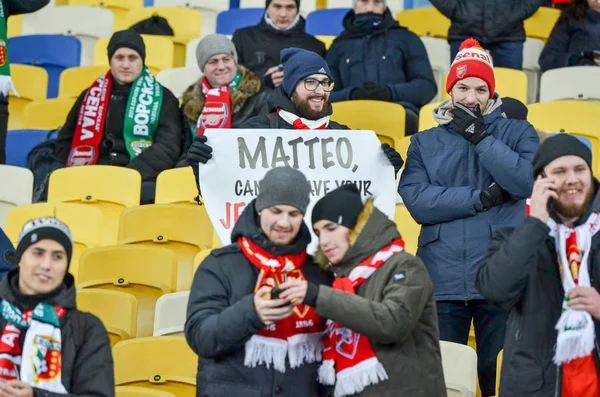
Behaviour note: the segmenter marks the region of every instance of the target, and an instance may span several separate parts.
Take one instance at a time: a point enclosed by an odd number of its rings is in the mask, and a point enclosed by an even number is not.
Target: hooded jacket
[[[393,18],[390,11],[386,8],[381,24],[370,33],[355,27],[356,15],[352,9],[344,18],[344,31],[332,44],[326,56],[326,60],[331,70],[335,83],[331,98],[332,102],[348,100],[352,99],[352,91],[368,81],[387,87],[391,95],[391,100],[411,109],[418,113],[418,109],[432,100],[437,91],[432,69],[425,47],[417,35],[398,24]]]
[[[197,397],[273,397],[277,396],[296,397],[314,397],[323,395],[317,381],[317,370],[320,363],[304,364],[293,370],[286,365],[286,373],[281,373],[263,365],[252,368],[244,366],[245,343],[264,326],[257,317],[253,304],[254,291],[259,271],[243,254],[237,242],[238,237],[245,236],[274,255],[298,254],[306,248],[312,237],[304,222],[296,239],[289,246],[276,246],[272,244],[259,226],[253,200],[243,211],[232,232],[232,244],[213,251],[200,265],[194,277],[187,310],[187,320],[185,326],[185,336],[191,348],[199,356],[197,380]],[[319,269],[308,255],[302,269],[306,278],[313,283],[331,285],[332,281],[331,275]]]
[[[556,324],[560,316],[564,294],[556,251],[554,238],[549,236],[550,228],[536,217],[528,217],[517,227],[500,229],[495,233],[481,266],[477,274],[477,288],[486,299],[502,305],[510,310],[506,330],[500,385],[500,395],[518,397],[554,397],[559,395],[561,390],[561,370],[552,361],[557,338]],[[588,267],[592,286],[600,292],[600,234],[595,234],[592,238]],[[579,219],[575,225],[585,223],[592,212],[600,211],[600,203],[599,182],[594,178],[595,197],[586,214]],[[596,341],[596,359],[598,359],[598,352],[597,348],[600,344],[600,323],[594,318]],[[558,224],[562,222],[552,211],[550,215]]]
[[[34,397],[57,397],[61,396],[72,397],[80,397],[115,397],[115,388],[113,362],[110,343],[107,331],[101,321],[90,313],[78,311],[76,305],[76,292],[72,275],[67,273],[64,282],[55,290],[47,294],[37,295],[25,295],[20,292],[18,285],[19,268],[9,272],[0,282],[0,297],[16,306],[21,311],[32,310],[38,303],[42,302],[55,306],[61,306],[67,310],[66,314],[60,319],[60,324],[62,344],[62,383],[69,394],[65,395],[46,391],[34,387]],[[0,315],[0,329],[4,330],[7,323]],[[20,341],[22,347],[24,335]]]
[[[369,338],[376,356],[386,370],[389,379],[368,387],[354,396],[369,397],[387,397],[404,396],[427,397],[447,395],[440,355],[438,321],[432,283],[422,260],[404,251],[393,255],[356,289],[356,296],[324,285],[319,286],[316,307],[317,313]],[[340,263],[332,268],[337,277],[347,277],[355,267],[400,236],[394,222],[374,206],[372,200],[368,200],[350,234],[351,247]],[[328,261],[320,251],[316,259],[323,265]],[[399,279],[396,275],[405,276]]]
[[[399,192],[408,210],[417,223],[422,225],[418,241],[417,255],[426,265],[434,285],[437,300],[470,300],[483,298],[474,287],[475,277],[481,261],[491,240],[492,233],[499,228],[518,225],[523,221],[525,214],[525,199],[531,194],[533,183],[532,160],[539,145],[539,139],[533,127],[526,121],[507,119],[501,114],[501,99],[497,96],[488,102],[483,118],[488,136],[475,146],[449,126],[451,120],[452,100],[443,101],[434,111],[434,115],[440,126],[412,135],[404,170],[400,179]],[[495,181],[512,197],[511,201],[484,211],[480,197],[481,191]]]

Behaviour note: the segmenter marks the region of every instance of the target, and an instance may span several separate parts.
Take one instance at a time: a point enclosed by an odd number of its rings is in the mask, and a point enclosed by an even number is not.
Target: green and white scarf
[[[8,96],[9,91],[12,90],[17,97],[19,95],[15,88],[10,75],[10,65],[8,47],[7,24],[7,20],[6,11],[2,0],[0,3],[0,93],[5,96]]]

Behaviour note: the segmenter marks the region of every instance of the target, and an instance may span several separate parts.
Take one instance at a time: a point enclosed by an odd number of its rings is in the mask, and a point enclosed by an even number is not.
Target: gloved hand
[[[197,135],[194,139],[188,151],[186,156],[186,160],[191,167],[197,168],[199,163],[206,164],[208,160],[212,158],[212,148],[206,144],[208,138],[204,135]]]
[[[450,123],[450,126],[458,133],[468,140],[471,144],[476,145],[489,135],[486,130],[484,120],[479,105],[477,105],[473,111],[460,103],[456,102],[452,111],[454,117]]]
[[[494,207],[505,203],[512,200],[511,196],[499,185],[495,182],[492,182],[488,187],[481,191],[480,195],[480,199],[483,205],[484,212]]]
[[[404,163],[404,161],[399,153],[387,143],[381,145],[381,147],[387,157],[394,168],[395,176],[397,176],[397,174],[402,167]]]
[[[378,100],[385,101],[391,101],[391,95],[388,89],[384,86],[379,85],[372,82],[365,82],[358,88],[354,89],[351,96],[352,99]]]

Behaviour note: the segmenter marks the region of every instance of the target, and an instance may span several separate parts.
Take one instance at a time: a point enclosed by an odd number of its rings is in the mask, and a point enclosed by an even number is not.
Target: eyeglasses
[[[334,81],[327,79],[320,81],[316,79],[312,78],[308,78],[303,80],[304,82],[304,86],[307,91],[316,91],[319,85],[322,87],[325,92],[331,92],[334,86]]]

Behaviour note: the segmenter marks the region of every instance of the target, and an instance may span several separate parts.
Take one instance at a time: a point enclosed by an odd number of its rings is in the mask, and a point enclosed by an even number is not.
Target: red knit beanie
[[[477,39],[469,38],[462,43],[450,69],[447,80],[446,89],[447,93],[450,93],[455,84],[459,81],[468,77],[476,77],[482,79],[487,83],[490,94],[490,98],[494,96],[495,90],[495,81],[492,58],[480,45]]]

